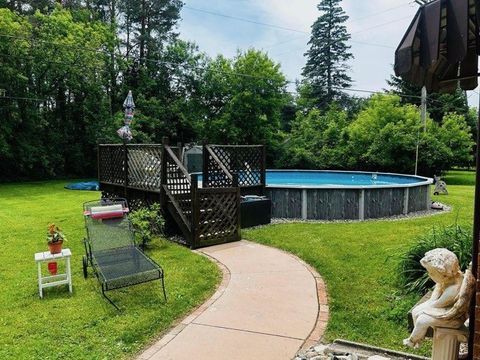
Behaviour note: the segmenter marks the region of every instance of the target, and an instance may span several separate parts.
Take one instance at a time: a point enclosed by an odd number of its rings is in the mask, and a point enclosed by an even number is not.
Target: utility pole
[[[421,99],[421,122],[423,126],[423,132],[426,133],[427,127],[426,128],[427,107],[427,91],[425,85],[423,88],[422,86]],[[419,150],[420,138],[420,128],[418,129],[417,138],[416,154],[415,169],[415,175],[419,174],[418,173]]]
[[[424,133],[426,133],[427,127],[426,119],[427,115],[427,90],[425,86],[422,87],[421,98],[421,117],[422,123],[424,127]]]

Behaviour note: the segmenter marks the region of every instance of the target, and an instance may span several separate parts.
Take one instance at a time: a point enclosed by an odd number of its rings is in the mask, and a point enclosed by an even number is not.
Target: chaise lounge
[[[84,204],[84,216],[87,236],[84,240],[86,254],[83,258],[83,277],[88,278],[88,266],[90,266],[101,285],[102,295],[118,310],[117,305],[106,295],[106,291],[122,288],[155,280],[160,280],[162,284],[163,294],[166,301],[166,295],[164,281],[164,271],[157,263],[145,254],[136,243],[134,230],[128,216],[128,205],[126,199],[103,199],[99,201],[91,201]]]

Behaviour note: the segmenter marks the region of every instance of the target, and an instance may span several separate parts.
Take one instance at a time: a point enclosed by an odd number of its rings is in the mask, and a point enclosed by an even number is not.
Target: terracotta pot
[[[57,254],[62,252],[62,250],[63,240],[53,243],[48,243],[48,246],[51,254]]]

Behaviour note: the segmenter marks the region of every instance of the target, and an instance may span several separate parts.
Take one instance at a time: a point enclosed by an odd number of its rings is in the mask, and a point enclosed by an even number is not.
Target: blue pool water
[[[273,171],[269,170],[266,175],[267,186],[377,186],[404,185],[415,184],[427,181],[428,179],[420,177],[402,175],[353,172],[316,171]]]

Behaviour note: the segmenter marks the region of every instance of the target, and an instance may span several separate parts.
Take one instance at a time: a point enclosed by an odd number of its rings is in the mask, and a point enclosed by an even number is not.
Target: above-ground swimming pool
[[[394,174],[357,172],[323,171],[268,170],[266,177],[266,195],[272,200],[272,217],[278,218],[314,220],[360,220],[389,217],[427,210],[430,208],[430,185],[434,183],[432,179],[417,176]]]

